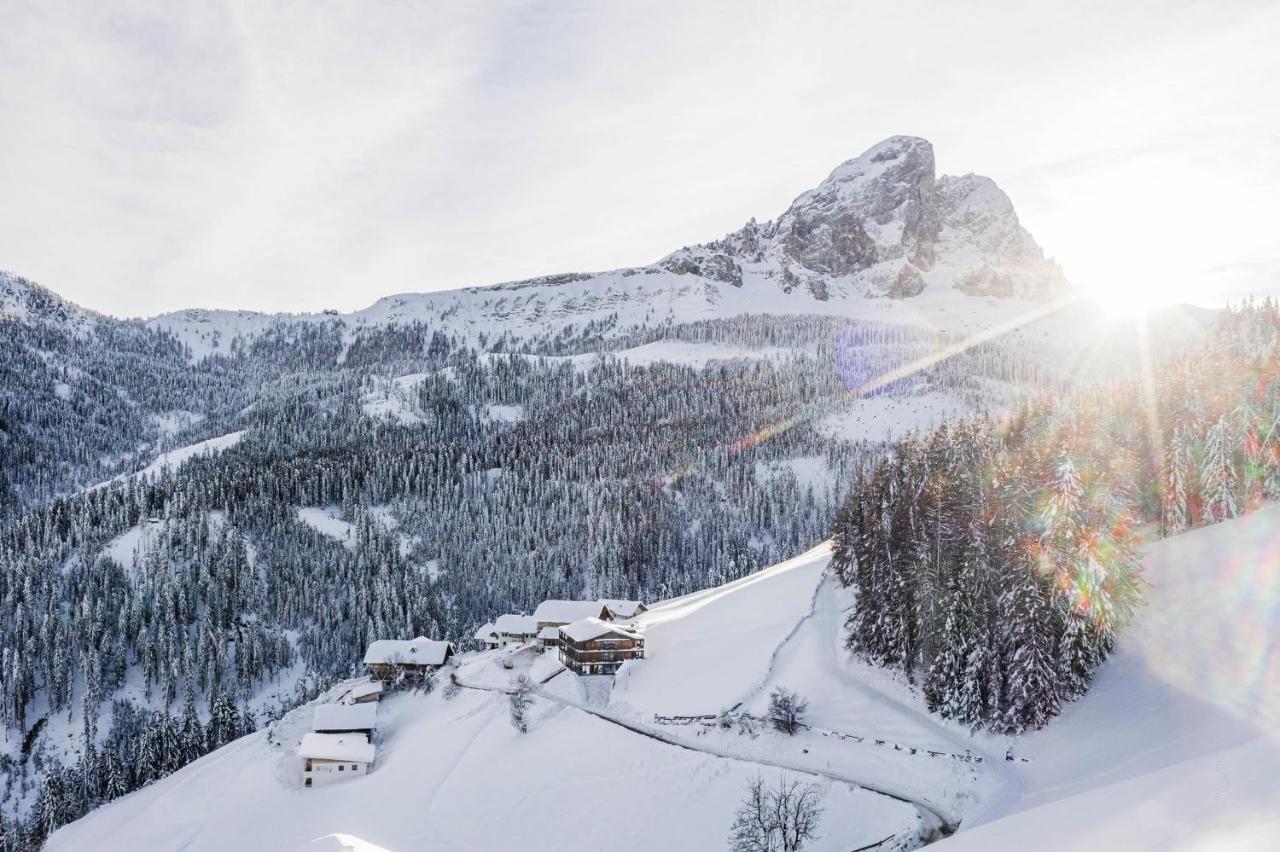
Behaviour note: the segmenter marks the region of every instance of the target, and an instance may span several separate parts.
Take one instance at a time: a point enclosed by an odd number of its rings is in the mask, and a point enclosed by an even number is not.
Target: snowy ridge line
[[[572,708],[629,731],[665,744],[726,759],[782,769],[851,785],[895,800],[916,808],[920,813],[924,824],[930,828],[925,844],[954,833],[961,821],[943,812],[941,807],[905,793],[897,792],[828,770],[798,766],[791,763],[742,756],[728,751],[689,743],[633,721],[546,692],[538,688],[533,692],[540,697],[563,706]],[[503,694],[512,694],[510,689],[466,683],[457,678],[457,683],[464,688]],[[568,669],[561,668],[540,683],[545,683]]]
[[[906,751],[913,755],[922,754],[932,757],[942,757],[972,763],[983,763],[985,758],[981,755],[969,753],[963,755],[955,753],[946,752],[833,730],[818,728],[802,722],[796,722],[797,727],[825,736],[833,736],[843,740],[864,743],[870,742],[877,746],[892,746],[895,751]],[[672,726],[685,726],[696,724],[705,727],[715,727],[719,722],[720,717],[711,715],[677,716],[666,716],[654,713],[653,720],[656,724]],[[767,719],[747,713],[741,715],[763,724]],[[1022,762],[1029,762],[1028,758],[1016,758]]]

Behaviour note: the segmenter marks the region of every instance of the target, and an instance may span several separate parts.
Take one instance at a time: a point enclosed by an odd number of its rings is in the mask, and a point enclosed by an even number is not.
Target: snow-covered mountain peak
[[[819,300],[843,288],[867,296],[914,297],[930,288],[1001,297],[1044,298],[1067,286],[1064,277],[1019,223],[1009,198],[987,177],[936,177],[933,145],[920,137],[892,136],[838,166],[817,186],[801,194],[781,216],[760,226],[755,220],[719,241],[680,250],[663,261],[666,268],[737,285],[742,281],[743,264],[757,264],[788,293],[800,282]]]
[[[864,200],[868,195],[881,196],[893,184],[927,184],[930,192],[934,179],[934,151],[931,143],[919,137],[898,135],[887,138],[859,155],[838,165],[821,184],[798,197],[792,206],[793,210],[814,200],[835,196],[847,200]]]

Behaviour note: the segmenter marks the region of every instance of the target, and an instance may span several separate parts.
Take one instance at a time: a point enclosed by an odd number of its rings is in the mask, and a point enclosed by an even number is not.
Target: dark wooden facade
[[[644,659],[644,639],[616,632],[606,633],[587,641],[577,642],[562,632],[560,636],[559,659],[563,665],[580,675],[613,675],[626,660]]]

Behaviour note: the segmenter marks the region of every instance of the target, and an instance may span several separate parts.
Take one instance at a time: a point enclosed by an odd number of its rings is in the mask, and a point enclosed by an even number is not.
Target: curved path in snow
[[[629,731],[665,744],[722,758],[778,768],[855,786],[915,807],[920,813],[922,822],[927,832],[925,844],[950,834],[958,827],[959,821],[934,804],[903,791],[892,790],[881,784],[872,784],[838,772],[803,766],[784,761],[743,756],[726,749],[715,748],[702,743],[691,742],[633,720],[623,717],[547,692],[539,687],[533,691],[542,698],[577,710]],[[510,690],[500,687],[469,683],[459,679],[458,684],[465,688],[509,695]],[[541,682],[543,684],[567,669],[561,669]]]

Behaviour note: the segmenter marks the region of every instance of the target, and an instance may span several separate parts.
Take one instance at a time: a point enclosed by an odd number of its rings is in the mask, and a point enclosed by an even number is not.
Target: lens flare
[[[962,340],[948,344],[926,355],[883,373],[847,390],[841,402],[873,395],[896,383],[963,353],[983,343],[991,341],[1029,324],[1062,310],[1080,299],[1079,294],[1069,294],[1039,306],[1018,316]],[[652,485],[654,491],[674,485],[686,477],[705,468],[718,451],[733,456],[761,444],[819,416],[829,410],[830,401],[809,406],[798,413],[729,444],[718,447],[691,463],[656,479]]]

